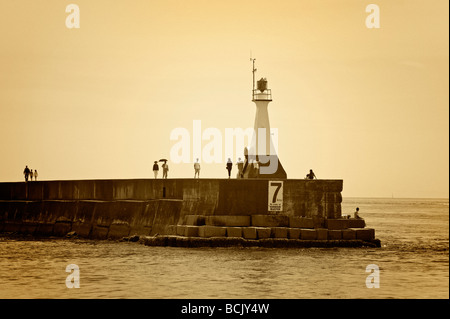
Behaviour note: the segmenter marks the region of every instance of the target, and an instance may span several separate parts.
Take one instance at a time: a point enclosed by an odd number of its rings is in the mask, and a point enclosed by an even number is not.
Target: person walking
[[[231,173],[232,167],[233,166],[232,162],[230,158],[229,157],[226,165],[226,169],[228,170],[228,179],[232,178],[231,177]]]
[[[29,170],[28,166],[26,166],[23,173],[24,173],[25,178],[25,182],[28,182],[29,175],[30,173],[30,168]]]
[[[194,175],[194,179],[197,175],[198,177],[196,178],[199,178],[200,174],[200,168],[199,159],[197,158],[195,163],[194,164],[194,168],[195,172]]]
[[[153,170],[155,179],[157,178],[159,170],[159,165],[158,167],[157,161],[154,161]]]
[[[30,181],[33,181],[33,175],[34,177],[33,169],[31,169],[30,172]]]

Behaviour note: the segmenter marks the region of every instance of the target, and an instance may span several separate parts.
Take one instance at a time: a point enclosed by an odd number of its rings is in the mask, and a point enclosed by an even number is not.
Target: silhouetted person
[[[166,178],[167,179],[169,168],[167,162],[165,162],[162,164],[163,172],[163,178]]]
[[[231,175],[232,165],[233,165],[232,162],[230,158],[229,157],[226,165],[226,169],[228,170],[228,177],[230,180]]]
[[[243,178],[243,172],[244,164],[240,157],[237,162],[238,172],[238,178]]]
[[[28,179],[30,172],[30,168],[29,170],[28,166],[26,166],[23,173],[25,177],[25,180],[27,183]]]
[[[310,169],[310,173],[308,174],[307,174],[306,178],[311,180],[315,178],[317,179],[317,178],[314,173],[312,169]]]
[[[361,217],[359,215],[359,207],[357,207],[355,212],[354,213],[354,218],[356,219],[360,219]]]
[[[38,172],[36,169],[34,172],[35,181],[37,181],[38,173]]]
[[[197,157],[196,162],[195,164],[194,162],[194,168],[195,172],[194,175],[194,179],[198,174],[198,179],[200,175],[200,165],[198,161],[200,160]]]
[[[31,169],[30,172],[30,181],[34,180],[33,179],[34,173],[33,174],[33,169]]]
[[[156,160],[155,162],[154,160],[153,170],[155,179],[156,179],[159,171],[159,167]]]

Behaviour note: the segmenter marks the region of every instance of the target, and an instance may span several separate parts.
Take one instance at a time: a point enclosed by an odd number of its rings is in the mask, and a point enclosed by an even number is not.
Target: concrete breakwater
[[[279,238],[267,238],[255,240],[251,240],[239,237],[212,237],[208,238],[194,237],[168,236],[154,236],[150,237],[144,236],[138,240],[143,244],[149,246],[191,247],[253,247],[276,248],[313,248],[350,247],[380,247],[380,241],[376,239],[368,241],[355,239],[349,240],[307,240]]]
[[[282,210],[273,212],[268,210],[269,199],[269,181],[261,179],[249,180],[203,179],[135,179],[131,180],[89,180],[0,183],[0,232],[30,234],[36,236],[64,236],[71,231],[81,237],[97,239],[118,239],[132,235],[178,237],[195,238],[211,243],[211,238],[242,238],[242,240],[265,240],[281,238],[296,240],[361,240],[371,242],[374,238],[374,229],[366,228],[363,220],[349,220],[341,218],[341,193],[343,184],[341,180],[283,180],[283,203]]]

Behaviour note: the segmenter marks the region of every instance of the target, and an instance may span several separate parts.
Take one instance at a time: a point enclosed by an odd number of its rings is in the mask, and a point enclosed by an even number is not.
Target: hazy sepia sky
[[[24,165],[38,169],[41,179],[152,178],[152,161],[170,157],[170,150],[176,142],[169,139],[171,131],[180,126],[192,132],[193,120],[202,120],[202,130],[215,126],[225,135],[225,128],[253,127],[255,107],[251,100],[252,67],[249,53],[256,59],[257,77],[267,77],[274,101],[269,105],[270,125],[279,130],[279,156],[289,178],[303,178],[311,167],[319,178],[344,179],[343,196],[391,197],[449,197],[449,53],[448,49],[449,5],[448,0],[376,0],[372,1],[300,0],[260,1],[174,0],[74,0],[68,1],[0,0],[0,132],[1,140],[0,181],[22,181]],[[380,29],[367,29],[365,7],[372,2],[380,7]],[[80,29],[67,29],[65,8],[72,2],[80,7]],[[169,162],[169,177],[193,177],[193,164],[176,164]],[[226,177],[225,164],[202,164],[201,177]]]

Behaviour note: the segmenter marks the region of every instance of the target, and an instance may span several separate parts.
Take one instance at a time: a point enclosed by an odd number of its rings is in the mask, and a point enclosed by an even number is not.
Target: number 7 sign
[[[268,211],[282,211],[283,209],[283,181],[269,181],[268,194]]]

